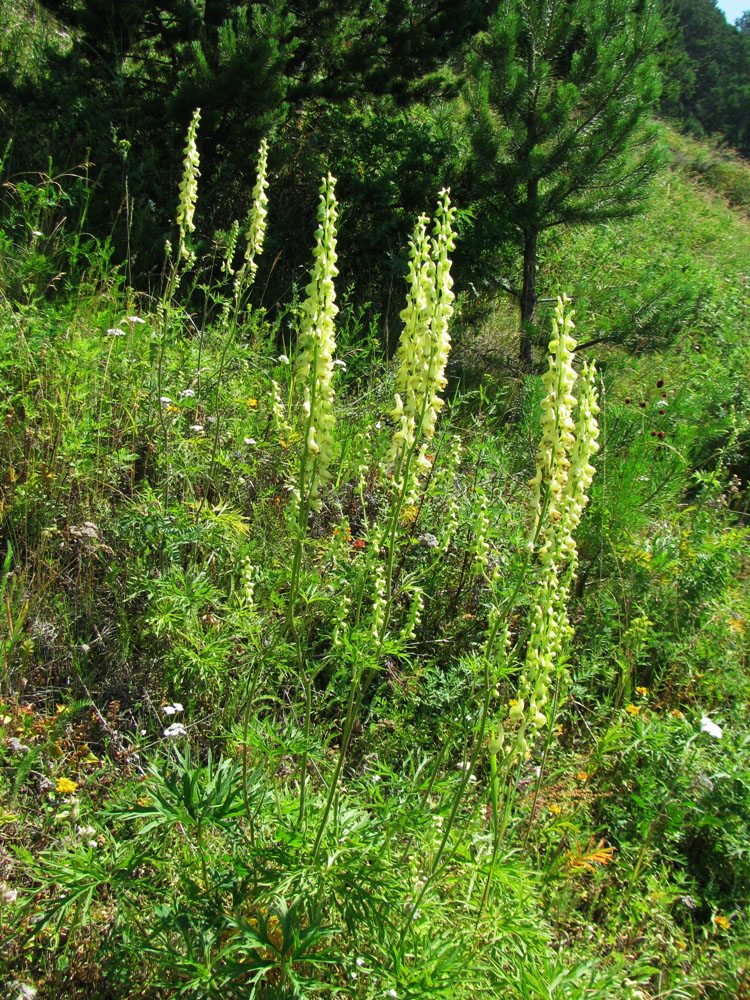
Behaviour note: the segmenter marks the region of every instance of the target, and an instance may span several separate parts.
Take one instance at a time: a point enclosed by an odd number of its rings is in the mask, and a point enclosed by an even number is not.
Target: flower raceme
[[[577,401],[573,393],[578,377],[572,363],[576,342],[572,336],[573,314],[565,310],[566,300],[559,299],[553,323],[553,336],[549,345],[549,369],[542,379],[548,391],[542,405],[542,438],[537,452],[536,473],[530,484],[534,492],[535,518],[529,549],[537,551],[538,575],[532,606],[530,631],[524,668],[519,679],[518,695],[509,711],[509,720],[520,723],[513,752],[519,756],[528,753],[527,732],[537,730],[547,723],[546,710],[552,676],[570,629],[567,619],[566,604],[569,587],[577,566],[577,552],[574,535],[586,503],[594,472],[591,460],[598,449],[596,369],[584,364]]]
[[[443,189],[440,196],[432,238],[427,235],[429,220],[424,215],[419,218],[410,245],[407,303],[400,315],[403,325],[397,356],[399,365],[396,381],[395,407],[389,415],[397,425],[388,455],[388,462],[401,462],[416,445],[419,435],[423,438],[416,460],[417,468],[424,473],[432,467],[427,452],[427,441],[433,437],[438,414],[444,403],[439,394],[446,386],[445,369],[450,348],[449,322],[453,312],[453,300],[450,253],[455,245],[453,222],[456,210],[451,206],[448,191]]]
[[[306,289],[296,373],[298,379],[305,383],[303,404],[304,424],[303,456],[300,483],[300,498],[303,502],[308,496],[312,509],[320,509],[319,491],[328,481],[334,446],[334,392],[332,384],[335,346],[334,319],[338,311],[335,301],[334,279],[338,272],[336,265],[336,227],[337,205],[334,192],[335,180],[329,173],[321,185],[313,269]]]
[[[268,198],[266,191],[268,186],[267,173],[268,143],[264,137],[259,147],[256,183],[252,193],[253,201],[248,218],[247,239],[247,244],[245,252],[245,267],[247,268],[249,285],[253,282],[257,269],[256,257],[260,255],[262,251],[266,227]]]
[[[200,108],[195,109],[188,131],[184,152],[183,173],[180,189],[176,220],[180,232],[179,249],[179,256],[188,259],[190,255],[186,245],[186,236],[195,230],[194,213],[197,200],[197,179],[199,175],[199,156],[196,143],[196,138],[200,117]]]

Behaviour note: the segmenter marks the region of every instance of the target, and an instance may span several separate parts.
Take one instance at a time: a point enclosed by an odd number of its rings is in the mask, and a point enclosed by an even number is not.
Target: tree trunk
[[[524,235],[523,260],[523,280],[521,294],[521,329],[519,359],[522,369],[526,371],[530,370],[532,366],[532,329],[534,324],[537,301],[536,284],[538,228],[532,227],[525,230]]]

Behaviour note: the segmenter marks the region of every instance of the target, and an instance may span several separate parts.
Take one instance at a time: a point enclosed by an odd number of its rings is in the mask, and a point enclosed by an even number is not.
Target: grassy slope
[[[180,942],[178,914],[155,916],[165,899],[183,907],[209,954],[239,932],[225,921],[242,917],[278,945],[279,898],[299,906],[298,932],[320,918],[326,935],[335,924],[332,961],[299,958],[297,971],[362,996],[473,996],[476,989],[503,997],[732,997],[746,988],[748,865],[745,855],[750,788],[747,655],[750,582],[741,510],[747,512],[750,227],[744,214],[694,180],[689,166],[710,156],[704,148],[673,138],[679,159],[640,218],[567,235],[547,248],[548,288],[573,295],[581,340],[610,339],[586,352],[601,359],[604,378],[603,444],[591,505],[579,535],[581,569],[572,614],[576,629],[559,716],[521,775],[489,911],[474,930],[488,843],[484,757],[457,820],[463,847],[422,904],[405,956],[394,944],[424,864],[438,849],[479,698],[473,662],[486,630],[487,590],[465,560],[478,526],[474,486],[487,496],[492,557],[511,568],[524,540],[539,388],[489,380],[453,412],[453,428],[467,449],[459,475],[446,474],[403,526],[402,564],[418,571],[425,548],[411,543],[422,531],[441,535],[453,499],[460,522],[456,544],[425,584],[428,599],[415,644],[395,648],[358,731],[323,873],[296,828],[299,748],[307,746],[311,764],[310,829],[314,830],[344,708],[348,660],[329,657],[316,685],[316,725],[312,740],[302,735],[298,679],[282,626],[290,552],[284,513],[294,448],[271,415],[271,376],[284,388],[288,374],[262,322],[255,320],[219,375],[223,342],[214,328],[196,338],[189,323],[171,329],[161,379],[157,375],[161,341],[149,303],[78,283],[52,300],[2,309],[2,377],[8,402],[3,443],[3,539],[14,547],[13,573],[4,577],[4,630],[1,921],[43,914],[52,922],[24,952],[17,937],[3,952],[9,977],[35,982],[45,997],[164,997],[191,981],[193,997],[222,992]],[[150,808],[138,772],[167,758],[162,706],[182,700],[194,748],[241,758],[240,718],[254,643],[268,650],[250,728],[252,792],[272,786],[257,799],[256,848],[245,854],[262,874],[231,903],[227,883],[211,897],[197,858],[189,810],[145,838],[150,850],[136,856],[134,813]],[[361,499],[348,487],[359,461],[373,469],[380,445],[371,427],[391,404],[382,379],[354,337],[341,348],[349,364],[344,455],[325,518],[315,521],[306,580],[322,650],[327,620],[362,562],[333,530],[345,513],[355,540],[379,514],[384,495],[370,473]],[[5,289],[32,300],[70,250],[43,209],[5,243]],[[88,924],[70,933],[71,908],[56,927],[52,905],[81,884],[92,889]],[[241,872],[231,838],[219,824],[208,833],[217,873]],[[706,176],[741,200],[746,167],[724,164]],[[253,568],[257,615],[238,599],[245,559]],[[141,918],[160,931],[144,964]],[[725,728],[721,741],[699,730],[704,712]],[[497,712],[514,692],[513,677],[499,681]],[[518,421],[505,421],[509,400],[524,399]],[[55,788],[63,776],[79,784],[72,799]],[[169,457],[169,510],[164,516],[165,452]],[[214,457],[211,417],[222,418]]]

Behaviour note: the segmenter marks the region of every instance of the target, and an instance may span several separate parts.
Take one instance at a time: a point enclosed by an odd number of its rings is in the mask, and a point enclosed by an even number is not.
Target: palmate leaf
[[[112,840],[109,852],[90,848],[78,847],[67,851],[51,850],[42,854],[37,861],[29,852],[23,852],[22,858],[28,866],[28,874],[41,890],[54,888],[54,898],[39,903],[36,891],[22,905],[18,918],[20,925],[28,928],[26,937],[35,937],[45,932],[51,936],[50,943],[56,950],[65,937],[65,947],[70,939],[70,931],[78,926],[85,926],[90,922],[92,905],[100,898],[103,891],[108,888],[119,897],[121,892],[137,892],[140,882],[132,876],[143,864],[146,856],[131,843],[122,843]]]
[[[245,813],[245,804],[242,789],[242,770],[240,762],[224,758],[215,761],[210,751],[205,766],[193,765],[189,747],[183,752],[174,747],[174,760],[168,759],[159,767],[151,765],[137,803],[128,802],[109,811],[120,819],[139,819],[147,821],[139,831],[141,839],[162,826],[180,823],[186,828],[210,824],[226,829],[235,829],[237,819]]]

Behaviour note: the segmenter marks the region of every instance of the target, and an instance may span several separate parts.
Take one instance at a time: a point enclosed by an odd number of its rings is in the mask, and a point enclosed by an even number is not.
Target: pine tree
[[[490,21],[489,30],[477,39],[472,58],[472,84],[469,94],[473,152],[470,168],[479,214],[503,218],[512,227],[522,249],[522,285],[519,293],[522,327],[520,361],[528,369],[532,361],[532,332],[537,300],[536,285],[539,237],[545,230],[564,223],[590,223],[635,212],[663,158],[649,114],[660,93],[658,54],[664,33],[654,0],[504,0]]]

